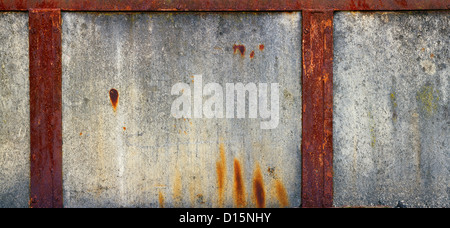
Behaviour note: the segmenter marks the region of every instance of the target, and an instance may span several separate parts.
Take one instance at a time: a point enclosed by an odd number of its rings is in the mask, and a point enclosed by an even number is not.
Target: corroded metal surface
[[[333,26],[333,11],[303,11],[303,74],[302,81],[303,95],[302,154],[302,203],[303,207],[331,207],[333,197],[332,184],[333,180],[332,165],[332,83],[333,38],[332,36]]]
[[[450,4],[449,0],[429,0],[425,1],[415,0],[336,0],[252,0],[245,1],[235,0],[134,0],[0,0],[0,10],[26,10],[32,8],[58,8],[68,11],[294,11],[315,9],[316,10],[322,10],[326,9],[331,10],[425,10],[446,9],[450,9]]]
[[[300,163],[301,119],[301,13],[136,13],[130,14],[76,13],[63,13],[63,81],[64,203],[68,207],[296,207],[300,205],[301,168]],[[244,118],[174,118],[171,114],[171,106],[177,96],[171,94],[171,88],[178,83],[187,83],[195,96],[196,85],[214,83],[221,85],[226,92],[226,83],[279,83],[279,125],[274,129],[261,129],[260,125],[263,117],[249,118],[249,110]],[[246,109],[253,105],[246,104]]]
[[[30,171],[29,154],[30,147],[29,138],[30,133],[29,126],[29,100],[27,96],[29,92],[28,43],[28,15],[25,13],[3,13],[0,13],[0,208],[9,207],[28,207],[29,195],[29,175]]]
[[[31,137],[30,166],[31,170],[30,183],[30,207],[62,207],[62,139],[61,86],[61,15],[59,10],[44,10],[31,10],[29,14],[29,46],[30,68],[30,119]]]

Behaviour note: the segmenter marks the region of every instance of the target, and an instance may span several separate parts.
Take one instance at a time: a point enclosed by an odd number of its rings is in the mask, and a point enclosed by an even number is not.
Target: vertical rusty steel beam
[[[62,186],[62,98],[61,89],[62,67],[61,24],[61,13],[59,9],[29,9],[29,43],[30,73],[30,120],[31,136],[30,140],[31,146],[30,161],[31,165],[30,182],[30,207],[45,208],[58,208],[63,207]]]
[[[302,52],[303,58],[302,93],[303,106],[302,113],[302,191],[302,207],[331,207],[333,199],[333,171],[332,161],[333,157],[332,144],[332,115],[333,101],[332,97],[333,53],[333,10],[318,11],[312,10],[306,10],[302,12],[303,28],[302,42],[303,48]]]

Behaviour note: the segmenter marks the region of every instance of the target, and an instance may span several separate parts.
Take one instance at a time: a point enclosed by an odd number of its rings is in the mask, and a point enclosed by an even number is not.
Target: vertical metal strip
[[[302,207],[331,207],[333,198],[332,133],[332,111],[333,105],[332,92],[333,34],[333,11],[319,11],[305,10],[302,17],[303,23],[303,53],[303,61],[302,90],[303,103],[302,124]]]
[[[324,15],[324,48],[324,62],[322,70],[324,89],[324,138],[323,145],[324,167],[324,196],[323,207],[333,207],[333,175],[334,177],[333,168],[333,56],[334,58],[333,49],[333,21],[334,11],[327,11]]]
[[[61,82],[62,73],[61,34],[61,13],[59,9],[31,9],[29,12],[29,47],[30,69],[30,108],[31,146],[30,161],[31,165],[30,170],[30,207],[47,208],[58,208],[63,206],[62,187],[62,105]]]

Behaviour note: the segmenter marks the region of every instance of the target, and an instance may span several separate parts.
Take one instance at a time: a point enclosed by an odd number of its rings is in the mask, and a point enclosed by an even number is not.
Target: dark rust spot
[[[224,201],[225,184],[226,170],[226,165],[225,150],[223,142],[222,144],[221,142],[219,146],[220,156],[220,160],[216,162],[216,167],[217,177],[219,196],[219,203],[218,201],[219,206],[223,207]]]
[[[287,192],[283,184],[280,180],[276,180],[275,184],[276,194],[278,200],[280,205],[280,207],[288,207],[289,205],[289,201]]]
[[[255,52],[253,50],[250,55],[250,58],[253,59],[255,55]]]
[[[234,191],[235,201],[236,207],[241,208],[242,208],[246,206],[245,187],[242,176],[242,172],[240,162],[236,159],[234,159]]]
[[[254,197],[257,209],[258,208],[264,208],[265,206],[265,194],[263,178],[259,165],[257,165],[256,168],[254,175],[253,184],[253,189]]]
[[[116,111],[119,99],[119,94],[117,90],[115,89],[111,89],[109,92],[111,103],[113,107],[114,111]]]
[[[244,45],[235,45],[237,44],[233,45],[234,54],[236,54],[238,50],[240,52],[242,57],[246,56],[245,55],[246,49]]]
[[[259,45],[259,50],[262,51],[264,50],[265,46],[262,44]]]

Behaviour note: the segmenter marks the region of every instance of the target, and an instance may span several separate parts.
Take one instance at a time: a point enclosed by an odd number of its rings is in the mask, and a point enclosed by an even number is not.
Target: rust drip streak
[[[164,208],[164,196],[162,192],[160,190],[159,195],[159,206],[160,208]]]
[[[30,141],[31,145],[30,158],[30,207],[46,208],[55,207],[63,207],[62,184],[62,105],[61,82],[62,72],[61,57],[61,14],[59,10],[43,9],[45,10],[30,10],[29,15],[29,45],[30,67],[30,122],[31,134]]]
[[[225,151],[225,147],[223,143],[220,143],[219,148],[220,156],[220,160],[216,162],[216,167],[218,190],[219,195],[218,200],[218,205],[221,207],[225,206],[224,205],[224,199],[226,180],[226,162]]]
[[[244,182],[242,172],[241,166],[239,160],[235,159],[234,162],[234,189],[235,203],[236,207],[241,208],[246,207],[246,195]]]
[[[303,11],[303,72],[302,81],[303,89],[302,140],[302,207],[332,207],[332,137],[332,65],[333,53],[332,51],[333,11],[325,11],[321,12],[313,11]]]
[[[257,163],[254,175],[253,184],[253,190],[255,203],[257,208],[265,208],[265,192],[264,185],[263,176],[260,169],[259,165]]]
[[[288,207],[289,205],[289,200],[287,192],[283,184],[280,180],[276,180],[275,183],[276,196],[279,202],[281,208],[282,207]]]

